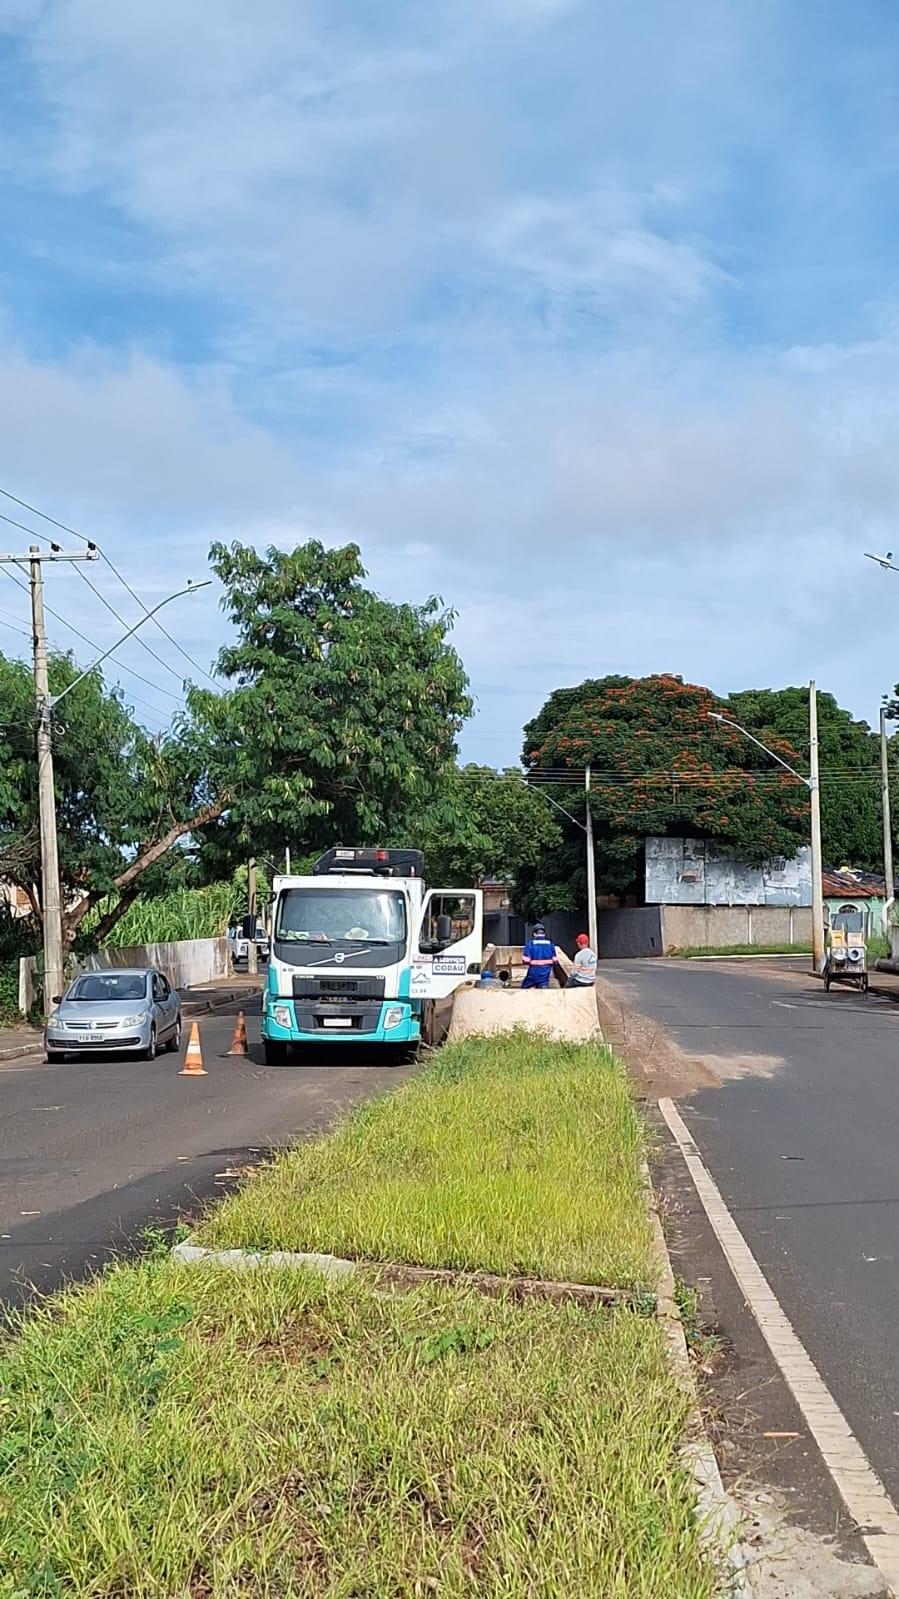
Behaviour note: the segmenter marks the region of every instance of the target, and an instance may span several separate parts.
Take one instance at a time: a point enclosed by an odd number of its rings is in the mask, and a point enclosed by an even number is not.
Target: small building
[[[868,912],[868,933],[879,933],[884,931],[885,881],[884,876],[863,872],[844,866],[837,869],[825,867],[822,874],[823,896],[826,916],[842,910],[861,909]]]

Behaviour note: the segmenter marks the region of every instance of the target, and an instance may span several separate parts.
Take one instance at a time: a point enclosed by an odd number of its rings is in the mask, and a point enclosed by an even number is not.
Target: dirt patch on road
[[[638,1011],[624,994],[622,985],[598,979],[596,987],[597,1006],[604,1039],[624,1060],[640,1090],[649,1099],[682,1098],[704,1089],[718,1087],[723,1082],[749,1075],[770,1076],[785,1064],[780,1056],[745,1051],[732,1054],[693,1054],[685,1052],[658,1022]]]

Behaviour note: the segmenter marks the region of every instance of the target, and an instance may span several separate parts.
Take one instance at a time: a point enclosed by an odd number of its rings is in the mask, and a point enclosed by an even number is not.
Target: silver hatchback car
[[[45,1031],[45,1049],[48,1062],[63,1060],[68,1056],[106,1051],[139,1054],[152,1061],[161,1047],[174,1051],[180,1047],[182,1022],[180,997],[161,972],[147,967],[86,972],[77,977],[49,1016]]]

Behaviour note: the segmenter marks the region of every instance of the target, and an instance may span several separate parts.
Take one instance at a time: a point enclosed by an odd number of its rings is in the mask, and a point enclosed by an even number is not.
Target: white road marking
[[[661,1099],[658,1106],[679,1147],[705,1211],[738,1284],[820,1450],[827,1467],[849,1511],[859,1528],[868,1551],[896,1599],[899,1594],[899,1514],[870,1464],[841,1411],[796,1334],[729,1211],[672,1099]]]

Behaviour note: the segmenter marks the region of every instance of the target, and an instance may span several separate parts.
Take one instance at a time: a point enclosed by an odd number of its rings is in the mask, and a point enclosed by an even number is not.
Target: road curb
[[[704,1427],[682,1319],[676,1298],[675,1278],[661,1222],[658,1203],[648,1165],[644,1159],[642,1173],[652,1234],[652,1248],[658,1270],[656,1314],[664,1335],[671,1365],[690,1398],[689,1441],[683,1446],[683,1457],[693,1479],[702,1522],[703,1537],[715,1554],[723,1558],[727,1568],[721,1599],[751,1599],[752,1593],[747,1570],[748,1558],[738,1538],[744,1517],[725,1489],[713,1448]]]
[[[0,1063],[15,1060],[28,1055],[44,1054],[44,1047],[43,1042],[30,1042],[12,1050],[6,1049],[0,1051]]]

